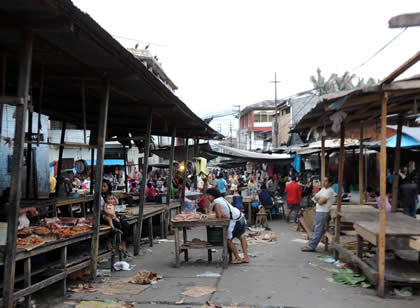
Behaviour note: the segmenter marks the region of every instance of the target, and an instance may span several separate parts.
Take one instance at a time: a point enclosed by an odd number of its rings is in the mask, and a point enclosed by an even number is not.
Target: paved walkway
[[[132,259],[131,263],[137,266],[131,271],[113,273],[112,281],[132,276],[140,269],[145,269],[157,272],[164,276],[164,280],[150,286],[141,293],[134,295],[105,295],[97,292],[93,293],[72,293],[57,306],[64,307],[71,307],[63,302],[85,300],[98,300],[102,301],[106,299],[135,302],[143,307],[175,307],[176,302],[184,298],[184,304],[176,307],[199,307],[209,301],[216,304],[264,307],[360,307],[420,307],[420,297],[400,298],[389,297],[385,299],[376,297],[375,290],[335,284],[327,281],[331,275],[327,270],[319,268],[327,265],[319,261],[316,253],[304,253],[300,251],[302,235],[294,230],[291,225],[279,220],[270,221],[271,230],[276,233],[278,240],[273,244],[257,244],[249,247],[251,258],[251,264],[231,265],[225,271],[220,265],[221,254],[216,252],[211,265],[206,262],[207,255],[206,251],[194,251],[190,252],[191,263],[183,264],[181,268],[174,268],[174,242],[157,244],[150,250],[144,246],[143,255]],[[202,286],[213,287],[217,289],[215,293],[197,298],[185,296],[180,294],[187,289],[196,286]],[[199,278],[195,276],[205,272],[219,273],[221,276],[217,278]],[[196,229],[192,237],[204,237],[205,230]]]

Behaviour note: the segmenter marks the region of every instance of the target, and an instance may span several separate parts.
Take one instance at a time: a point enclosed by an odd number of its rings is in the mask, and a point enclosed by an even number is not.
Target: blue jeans
[[[194,210],[193,204],[194,203],[190,202],[185,201],[184,204],[184,211],[189,212],[193,212]]]
[[[311,249],[315,250],[325,232],[326,232],[328,226],[329,218],[329,212],[316,212],[315,217],[315,219],[313,227],[313,231],[311,235],[311,237],[308,243],[308,247]]]

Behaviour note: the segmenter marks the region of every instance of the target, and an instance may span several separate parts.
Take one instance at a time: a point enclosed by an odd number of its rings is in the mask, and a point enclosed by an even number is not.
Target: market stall
[[[378,296],[385,296],[385,283],[392,284],[393,280],[387,280],[385,257],[385,249],[389,236],[404,236],[408,242],[416,231],[420,222],[410,217],[404,217],[402,222],[400,214],[386,214],[386,201],[387,151],[386,147],[387,133],[387,125],[391,122],[398,123],[397,146],[394,164],[394,170],[399,170],[400,150],[402,120],[404,117],[417,116],[417,111],[414,107],[415,99],[420,93],[420,84],[417,77],[409,79],[393,81],[419,60],[420,52],[407,61],[376,86],[336,93],[324,96],[320,103],[296,125],[295,131],[322,130],[322,174],[325,175],[325,166],[324,141],[326,136],[340,134],[340,154],[338,176],[337,216],[335,220],[333,245],[337,256],[345,251],[341,244],[340,238],[342,234],[341,229],[344,210],[342,206],[342,193],[344,169],[344,150],[345,130],[359,129],[360,134],[359,184],[360,200],[364,200],[364,189],[363,176],[364,172],[363,153],[364,127],[370,123],[380,122],[380,131],[379,138],[381,142],[380,157],[380,209],[375,216],[375,220],[365,224],[364,220],[372,218],[372,213],[366,213],[356,208],[357,216],[352,217],[360,248],[361,237],[370,238],[370,244],[377,246],[376,260],[365,256],[351,256],[352,260],[359,264],[365,273],[378,273],[370,276],[377,285]],[[406,234],[400,229],[405,227],[400,224],[407,224],[412,226],[413,234]],[[392,226],[400,226],[397,230],[392,230]],[[372,268],[372,261],[376,262],[376,268]],[[400,267],[399,272],[404,273],[404,267]],[[405,282],[410,283],[409,278]]]
[[[7,138],[13,153],[10,158],[10,195],[8,200],[7,235],[3,265],[3,307],[13,307],[18,297],[25,296],[28,307],[31,294],[59,280],[64,281],[71,271],[89,266],[91,275],[95,278],[97,265],[102,253],[99,249],[99,237],[105,234],[100,227],[100,196],[103,177],[105,141],[117,137],[128,137],[144,151],[143,171],[147,170],[151,134],[187,138],[217,138],[221,136],[199,118],[128,51],[117,42],[88,15],[82,12],[69,1],[17,1],[0,3],[2,18],[6,25],[0,32],[2,44],[2,83],[0,103],[12,107],[14,116],[6,122],[13,123],[13,129],[2,132],[1,138]],[[41,123],[44,116],[60,123],[61,134],[59,146],[58,173],[59,178],[63,170],[63,148],[68,147],[89,148],[92,152],[91,162],[96,159],[96,171],[91,170],[93,196],[77,198],[53,198],[37,201],[36,207],[43,202],[56,208],[92,202],[92,213],[82,212],[92,221],[90,230],[80,234],[73,234],[68,238],[59,238],[47,242],[42,239],[34,239],[32,244],[41,244],[28,252],[17,247],[18,216],[22,198],[40,178],[33,176],[35,148],[51,144],[43,132]],[[39,255],[50,250],[61,250],[60,267],[35,284],[30,283],[35,274],[31,270],[31,260],[25,257]],[[144,214],[144,185],[137,219],[138,224],[134,238],[135,252],[138,253]],[[84,143],[77,143],[66,141],[67,124],[84,131]],[[16,263],[19,258],[25,259],[24,288],[15,289],[18,280]],[[68,264],[67,255],[69,251],[89,253],[86,259],[75,257],[77,261]],[[82,250],[69,246],[83,243],[87,246]],[[87,129],[91,131],[89,141],[86,137]],[[48,177],[42,179],[48,188]],[[144,140],[144,144],[138,143],[140,137]],[[39,122],[32,121],[38,115]],[[57,185],[57,197],[61,188]],[[152,117],[158,120],[152,122]]]

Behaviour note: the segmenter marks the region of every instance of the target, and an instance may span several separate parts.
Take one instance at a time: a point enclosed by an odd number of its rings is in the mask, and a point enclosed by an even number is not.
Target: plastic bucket
[[[207,240],[210,244],[215,245],[219,245],[223,244],[223,228],[219,227],[207,227]]]

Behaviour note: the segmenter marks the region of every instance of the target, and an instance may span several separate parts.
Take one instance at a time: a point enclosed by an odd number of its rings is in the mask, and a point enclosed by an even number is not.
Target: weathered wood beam
[[[10,193],[9,200],[8,215],[7,238],[4,272],[3,293],[3,308],[13,308],[15,303],[14,292],[16,262],[16,243],[17,237],[18,217],[22,192],[22,175],[21,170],[23,167],[23,157],[28,100],[32,62],[33,38],[32,32],[26,31],[22,33],[22,45],[19,58],[19,75],[17,97],[24,97],[23,104],[16,106],[15,135],[13,153],[13,166],[11,176]]]
[[[143,221],[144,210],[145,196],[146,184],[148,180],[148,176],[147,172],[148,166],[148,160],[150,152],[150,143],[152,128],[152,110],[149,110],[148,117],[146,125],[146,134],[144,155],[142,173],[142,179],[140,191],[139,210],[139,214],[138,218],[136,231],[134,235],[134,255],[138,255],[140,251],[140,245],[142,229]]]
[[[400,157],[401,153],[401,142],[402,132],[403,118],[402,114],[399,114],[397,128],[397,136],[396,145],[394,153],[394,165],[392,183],[392,211],[396,211],[398,204],[399,182]]]
[[[382,81],[381,84],[383,86],[390,83],[407,70],[412,66],[417,63],[420,59],[420,52],[419,50],[414,56],[409,59],[399,67],[395,70]]]
[[[103,181],[104,163],[105,143],[107,132],[107,128],[108,110],[110,94],[110,81],[106,79],[104,86],[102,99],[99,111],[97,135],[97,149],[96,170],[95,193],[95,197],[93,205],[93,225],[92,230],[93,230],[91,246],[91,277],[96,277],[99,243],[99,231],[101,211],[100,212],[102,185]],[[90,185],[93,185],[92,181]]]
[[[381,100],[381,138],[380,161],[380,201],[381,205],[379,215],[378,256],[377,254],[378,262],[378,269],[379,275],[378,279],[377,292],[378,296],[384,297],[385,291],[385,257],[386,227],[386,183],[387,161],[387,150],[386,145],[387,133],[386,135],[387,127],[387,109],[388,97],[386,91]]]
[[[341,212],[342,200],[343,181],[344,175],[344,167],[345,153],[344,149],[345,135],[345,127],[342,121],[340,129],[340,146],[339,159],[338,180],[338,184],[337,203],[337,207],[336,211],[338,212],[335,222],[335,233],[334,242],[338,244],[340,242],[341,224],[341,215],[338,214]],[[336,253],[335,257],[338,259],[338,255]]]

